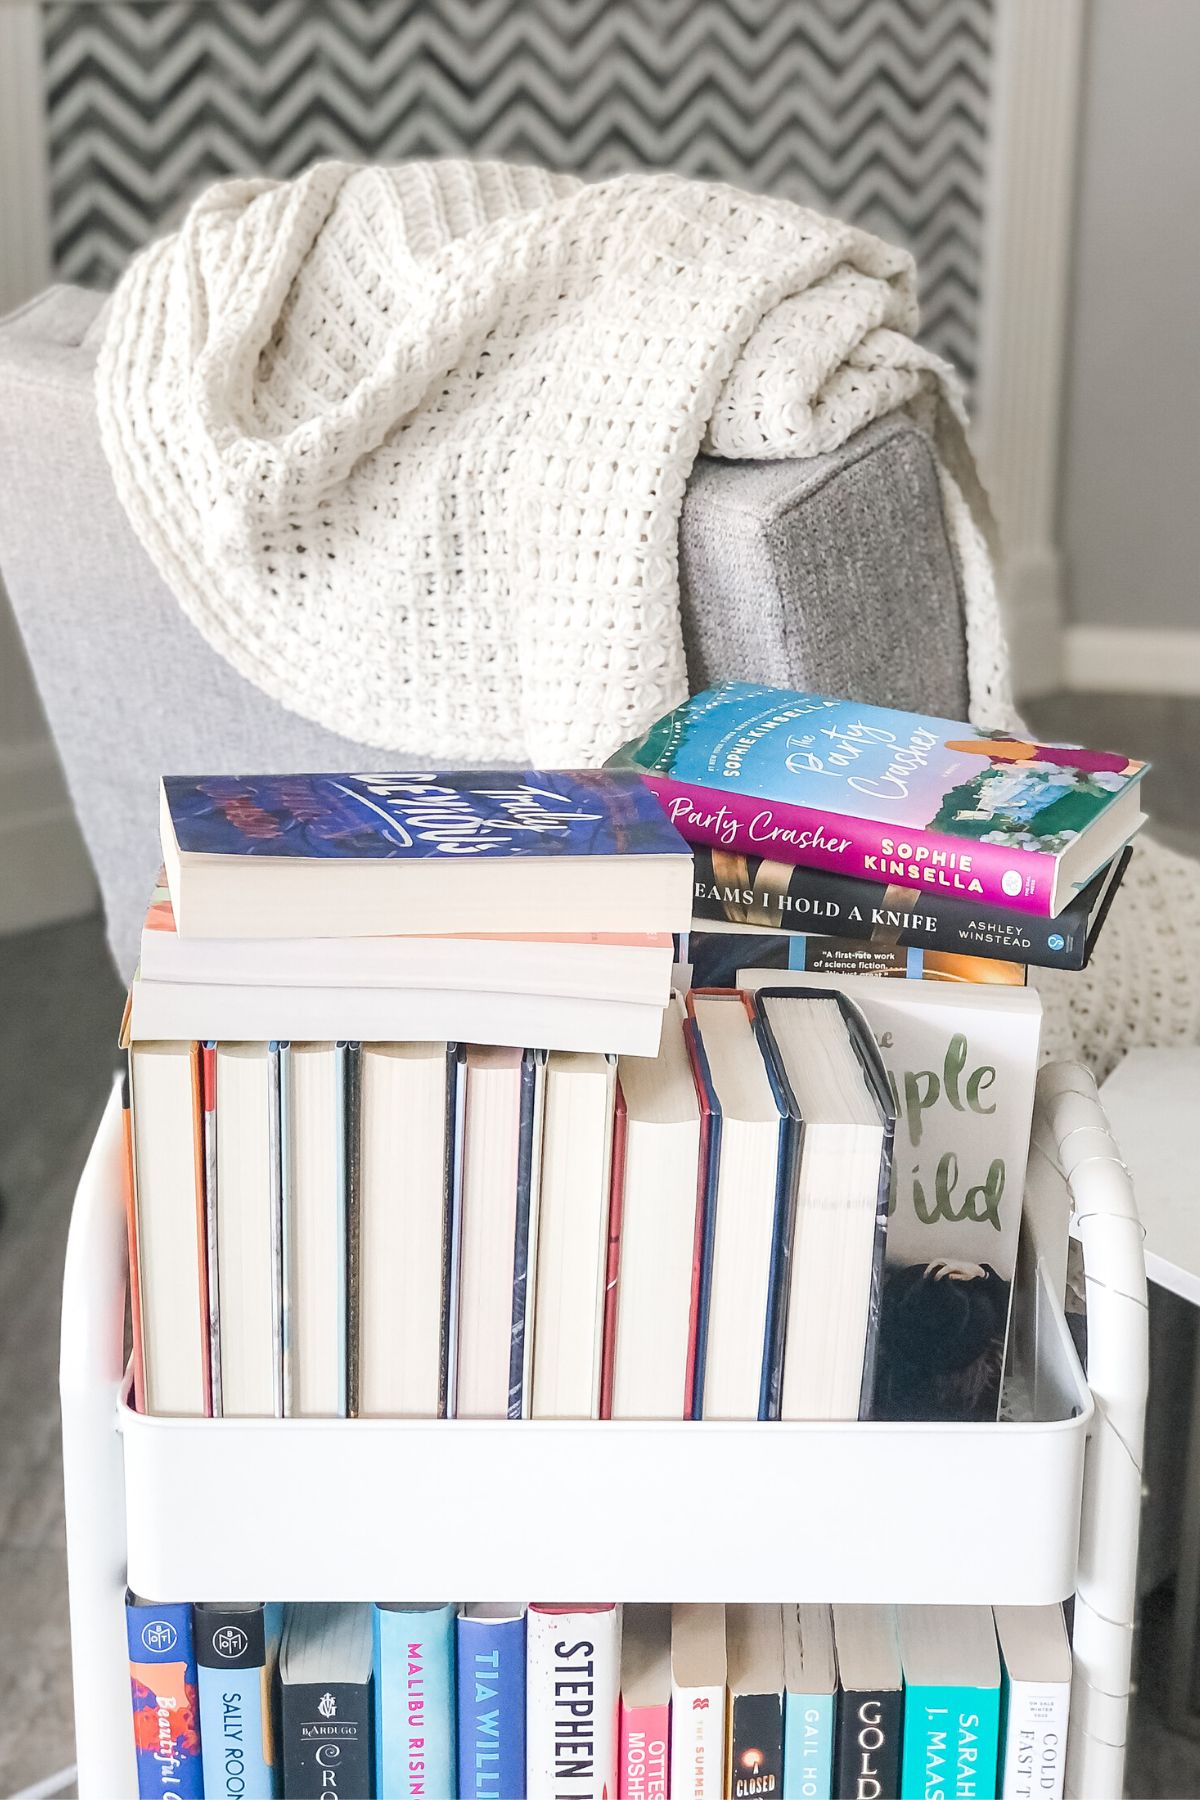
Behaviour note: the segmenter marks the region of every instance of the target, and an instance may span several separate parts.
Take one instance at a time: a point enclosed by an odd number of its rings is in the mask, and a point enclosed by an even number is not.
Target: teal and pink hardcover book
[[[455,1608],[454,1604],[380,1604],[374,1607],[375,1750],[376,1792],[395,1800],[411,1796],[451,1796],[456,1793]]]
[[[789,690],[732,682],[692,697],[619,753],[613,764],[639,769],[685,840],[741,855],[825,870],[878,883],[901,882],[927,891],[1045,916],[1057,914],[1140,827],[1139,783],[1147,765],[1118,754],[1038,742],[1004,731]]]

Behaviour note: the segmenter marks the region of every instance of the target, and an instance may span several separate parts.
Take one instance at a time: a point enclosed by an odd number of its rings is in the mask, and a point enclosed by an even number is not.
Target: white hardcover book
[[[465,1052],[465,1096],[461,1128],[464,1133],[461,1192],[458,1222],[457,1344],[455,1416],[462,1418],[505,1418],[513,1415],[514,1289],[524,1266],[529,1214],[522,1219],[522,1119],[525,1055],[522,1049],[472,1046]]]
[[[618,1072],[625,1104],[623,1178],[620,1205],[619,1269],[616,1289],[611,1414],[613,1418],[680,1418],[689,1416],[691,1398],[688,1379],[698,1212],[702,1196],[699,1183],[700,1111],[685,1039],[682,1003],[676,999],[668,1009],[657,1058],[621,1058]]]
[[[1003,1668],[1002,1737],[1000,1748],[1000,1793],[1003,1800],[1063,1800],[1072,1671],[1071,1651],[1060,1604],[1027,1607],[998,1606],[993,1609]]]
[[[600,1409],[616,1067],[614,1058],[553,1051],[546,1061],[535,1296],[532,1417],[597,1419]]]
[[[755,1419],[768,1416],[764,1404],[772,1384],[774,1346],[768,1341],[767,1320],[778,1269],[777,1223],[783,1114],[746,1007],[738,994],[697,994],[692,999],[693,1015],[720,1119],[715,1154],[716,1168],[708,1284],[707,1325],[702,1356],[698,1341],[696,1379],[703,1419]]]
[[[676,1603],[672,1608],[671,1649],[671,1762],[670,1793],[677,1800],[721,1800],[724,1793],[727,1671],[725,1606],[719,1604]]]
[[[288,1417],[344,1417],[346,1412],[346,1229],[338,1083],[342,1074],[339,1050],[334,1043],[304,1043],[280,1046],[280,1105],[284,1259],[283,1294],[284,1412]]]
[[[617,1605],[557,1606],[530,1604],[527,1614],[526,1731],[526,1800],[613,1800],[617,1793],[618,1730],[621,1630],[621,1611]]]
[[[445,1415],[447,1400],[447,1329],[451,1136],[450,1077],[447,1044],[439,1042],[364,1043],[360,1061],[359,1417],[437,1418]]]
[[[202,1250],[205,1237],[203,1179],[200,1146],[199,1049],[191,1042],[137,1043],[130,1052],[130,1078],[136,1249],[140,1283],[145,1404],[149,1414],[204,1416],[208,1411],[207,1291]]]
[[[272,1034],[293,1041],[343,1040],[364,1041],[446,1040],[495,1045],[518,1043],[568,1050],[653,1056],[658,1049],[666,994],[650,1003],[601,998],[438,988],[407,988],[246,984],[224,986],[210,983],[148,980],[138,974],[133,981],[129,1031],[132,1040],[174,1038],[255,1040]]]
[[[222,1400],[224,1417],[269,1417],[282,1415],[282,1233],[278,1139],[278,1049],[266,1043],[217,1043],[216,1082],[219,1291],[220,1295]]]

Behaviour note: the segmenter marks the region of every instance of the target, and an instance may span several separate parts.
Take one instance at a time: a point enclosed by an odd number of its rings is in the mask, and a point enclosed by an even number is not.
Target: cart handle
[[[1148,1308],[1142,1229],[1129,1174],[1110,1132],[1093,1076],[1079,1064],[1059,1063],[1041,1070],[1032,1156],[1048,1158],[1061,1173],[1071,1200],[1071,1233],[1081,1245],[1087,1306],[1087,1378],[1096,1405],[1085,1467],[1073,1635],[1074,1669],[1066,1776],[1066,1795],[1083,1800],[1119,1799],[1123,1791],[1136,1594],[1137,1552],[1143,1489],[1143,1444],[1148,1375]]]

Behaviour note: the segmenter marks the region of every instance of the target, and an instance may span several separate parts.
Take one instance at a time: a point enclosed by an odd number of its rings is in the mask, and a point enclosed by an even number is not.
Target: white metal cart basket
[[[1119,1800],[1127,1723],[1147,1362],[1145,1266],[1133,1197],[1088,1073],[1065,1063],[1042,1071],[1026,1195],[1026,1226],[1015,1307],[1009,1417],[990,1425],[186,1420],[144,1418],[128,1408],[123,1334],[127,1267],[120,1110],[113,1096],[79,1184],[66,1257],[60,1373],[79,1790],[83,1800],[136,1796],[123,1613],[125,1586],[158,1600],[509,1598],[512,1592],[647,1599],[1040,1603],[1076,1595],[1073,1693],[1066,1791],[1080,1800]],[[1085,1380],[1063,1314],[1068,1216],[1072,1214],[1088,1276],[1088,1375]]]

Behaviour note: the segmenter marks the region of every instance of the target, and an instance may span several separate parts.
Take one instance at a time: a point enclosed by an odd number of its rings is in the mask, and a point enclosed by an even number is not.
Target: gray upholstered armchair
[[[104,297],[65,286],[51,290],[0,325],[0,572],[15,610],[101,887],[115,960],[126,977],[136,961],[138,932],[156,865],[156,783],[160,772],[409,766],[421,746],[398,744],[385,753],[339,738],[267,698],[226,665],[185,618],[138,543],[117,501],[99,442],[92,387]],[[685,638],[693,687],[727,677],[764,679],[959,717],[966,712],[966,658],[958,576],[947,538],[932,448],[919,429],[901,417],[870,425],[835,454],[778,464],[699,461],[688,488],[679,535]]]

